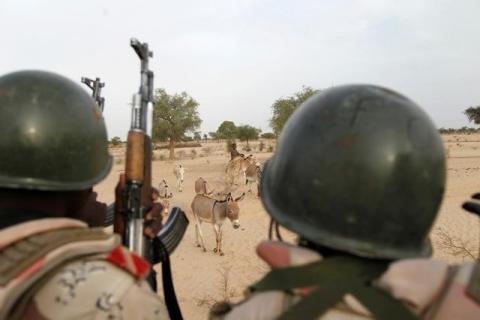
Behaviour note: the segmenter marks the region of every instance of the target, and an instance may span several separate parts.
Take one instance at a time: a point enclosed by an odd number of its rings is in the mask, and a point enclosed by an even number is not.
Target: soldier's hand
[[[119,181],[116,186],[115,191],[114,217],[114,232],[123,236],[125,227],[124,222],[125,207],[124,204],[124,195],[126,183],[126,179],[125,174],[120,174]]]
[[[150,211],[146,214],[144,226],[144,232],[145,236],[151,239],[152,239],[156,236],[163,226],[162,221],[163,216],[162,215],[163,207],[161,203],[154,203]]]
[[[256,250],[258,255],[273,269],[302,265],[314,262],[320,260],[321,256],[315,251],[278,241],[263,241],[258,245]],[[310,288],[300,288],[295,290],[302,295],[306,295],[310,293],[312,289]]]
[[[119,234],[124,234],[125,224],[124,226],[126,208],[124,202],[124,197],[126,185],[126,179],[125,174],[121,174],[117,185],[115,191],[115,208],[114,231]],[[162,227],[162,214],[163,208],[160,203],[153,203],[152,207],[147,213],[145,217],[144,228],[144,233],[147,238],[153,239]],[[156,201],[156,196],[159,191],[152,187],[152,202]]]
[[[105,203],[97,201],[98,194],[90,189],[88,196],[84,206],[80,208],[79,212],[77,217],[82,220],[88,223],[89,227],[97,227],[105,225],[105,221],[107,209],[107,205]]]

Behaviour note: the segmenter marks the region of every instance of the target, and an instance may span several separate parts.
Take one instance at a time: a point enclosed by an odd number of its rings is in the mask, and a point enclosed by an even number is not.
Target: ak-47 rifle
[[[169,254],[175,249],[185,233],[188,223],[185,213],[180,208],[172,208],[167,221],[157,235],[151,240],[144,235],[144,226],[146,215],[152,207],[151,164],[152,154],[151,131],[147,124],[153,110],[149,107],[149,103],[153,103],[153,84],[154,74],[149,69],[149,58],[154,55],[149,49],[147,43],[142,43],[132,37],[130,44],[137,54],[141,62],[141,83],[138,93],[133,95],[131,127],[128,134],[127,143],[125,175],[126,183],[123,200],[123,206],[121,214],[123,221],[121,230],[124,245],[134,252],[142,256],[152,264],[162,263],[162,272],[164,295],[168,311],[172,319],[182,319],[182,317],[174,291],[170,267]],[[156,291],[156,277],[152,268],[151,275],[148,280],[152,288]],[[112,215],[107,213],[107,219],[111,219]],[[110,214],[113,208],[109,205]]]
[[[99,77],[94,80],[85,77],[81,77],[81,82],[87,85],[92,91],[92,97],[94,98],[103,113],[104,108],[105,100],[101,95],[101,89],[104,87],[105,83],[101,82]]]
[[[151,139],[147,124],[149,113],[148,103],[153,102],[153,80],[154,76],[153,72],[148,69],[149,59],[153,54],[149,49],[147,43],[141,43],[136,39],[131,39],[131,45],[141,60],[141,81],[139,92],[133,95],[132,108],[132,118],[130,130],[127,139],[126,164],[125,172],[126,178],[125,207],[125,224],[123,242],[132,251],[146,258],[151,261],[151,244],[144,235],[144,229],[145,215],[148,209],[152,207],[151,170],[151,156],[152,152],[151,143]]]

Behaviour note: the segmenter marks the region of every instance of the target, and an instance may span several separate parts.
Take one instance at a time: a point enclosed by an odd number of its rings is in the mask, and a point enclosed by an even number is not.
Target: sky
[[[59,73],[79,83],[81,77],[100,77],[106,84],[103,91],[106,102],[104,113],[110,138],[116,135],[124,139],[129,129],[131,96],[139,87],[139,59],[129,45],[131,36],[147,42],[154,53],[149,65],[155,74],[155,88],[164,88],[170,93],[185,91],[199,102],[199,114],[203,121],[200,130],[203,134],[216,130],[222,121],[229,120],[238,125],[249,124],[268,132],[272,105],[276,99],[289,96],[306,86],[320,89],[344,84],[367,83],[384,86],[402,93],[423,107],[438,127],[454,127],[471,126],[462,112],[468,107],[480,105],[480,0],[406,0],[402,1],[386,0],[259,0],[217,1],[209,0],[147,1],[89,0],[75,1],[53,0],[0,0],[0,75],[23,69],[40,69]]]

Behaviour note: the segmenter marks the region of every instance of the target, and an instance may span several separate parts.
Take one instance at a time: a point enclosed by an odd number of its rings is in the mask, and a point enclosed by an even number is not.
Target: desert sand
[[[173,278],[177,295],[185,319],[206,319],[209,309],[213,303],[227,299],[237,301],[242,299],[245,288],[260,278],[267,272],[268,268],[255,254],[255,246],[267,237],[269,218],[260,201],[255,195],[250,193],[240,202],[240,228],[234,230],[229,222],[225,223],[223,245],[224,257],[213,253],[215,242],[212,225],[203,223],[202,228],[207,248],[207,253],[195,246],[195,231],[190,204],[194,196],[194,182],[196,178],[203,177],[218,190],[221,186],[224,169],[230,157],[226,152],[224,143],[208,142],[202,143],[202,147],[192,149],[184,148],[176,150],[176,155],[181,159],[173,161],[157,160],[153,162],[153,186],[157,185],[165,177],[175,195],[170,203],[185,210],[190,220],[190,224],[182,242],[172,256]],[[457,135],[444,135],[445,148],[448,155],[447,164],[447,187],[439,216],[431,232],[431,236],[434,248],[434,257],[445,259],[451,262],[460,262],[477,258],[480,240],[480,219],[463,211],[461,204],[475,192],[480,192],[480,135]],[[119,174],[124,171],[123,156],[124,150],[119,148],[110,150],[115,158],[115,164],[109,177],[95,188],[101,201],[111,203],[114,199],[113,191]],[[176,163],[181,163],[186,168],[183,192],[178,192],[175,187],[173,168]],[[258,149],[258,142],[250,143],[253,147],[252,154],[262,163],[272,155],[267,147],[275,145],[274,141],[265,141],[265,146],[261,153]],[[167,151],[156,151],[155,159],[166,159]],[[287,231],[281,230],[287,241],[293,241],[295,236]],[[246,190],[239,189],[233,193],[237,196]]]

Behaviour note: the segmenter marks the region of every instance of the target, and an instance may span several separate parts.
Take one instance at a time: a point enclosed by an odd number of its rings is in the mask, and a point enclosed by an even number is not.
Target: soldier
[[[102,228],[88,228],[104,224],[106,209],[105,204],[97,202],[92,187],[107,176],[112,166],[112,157],[108,154],[106,128],[101,111],[91,97],[78,85],[68,79],[52,73],[39,71],[22,71],[0,76],[0,221],[0,319],[167,319],[168,315],[165,305],[144,280],[150,269],[149,263],[122,247],[118,236],[105,233]],[[147,214],[150,218],[145,233],[149,235],[156,234],[161,225],[159,208],[155,207]]]
[[[365,85],[352,85],[333,88],[316,95],[303,104],[290,118],[282,132],[275,155],[265,165],[261,183],[263,203],[273,220],[299,235],[299,246],[273,241],[262,242],[257,248],[257,253],[274,269],[251,287],[248,299],[236,305],[224,303],[216,305],[210,313],[213,319],[454,319],[480,319],[480,265],[471,263],[451,267],[443,262],[428,259],[432,251],[428,234],[439,209],[445,186],[445,158],[442,140],[432,121],[417,105],[405,97],[384,88]]]

